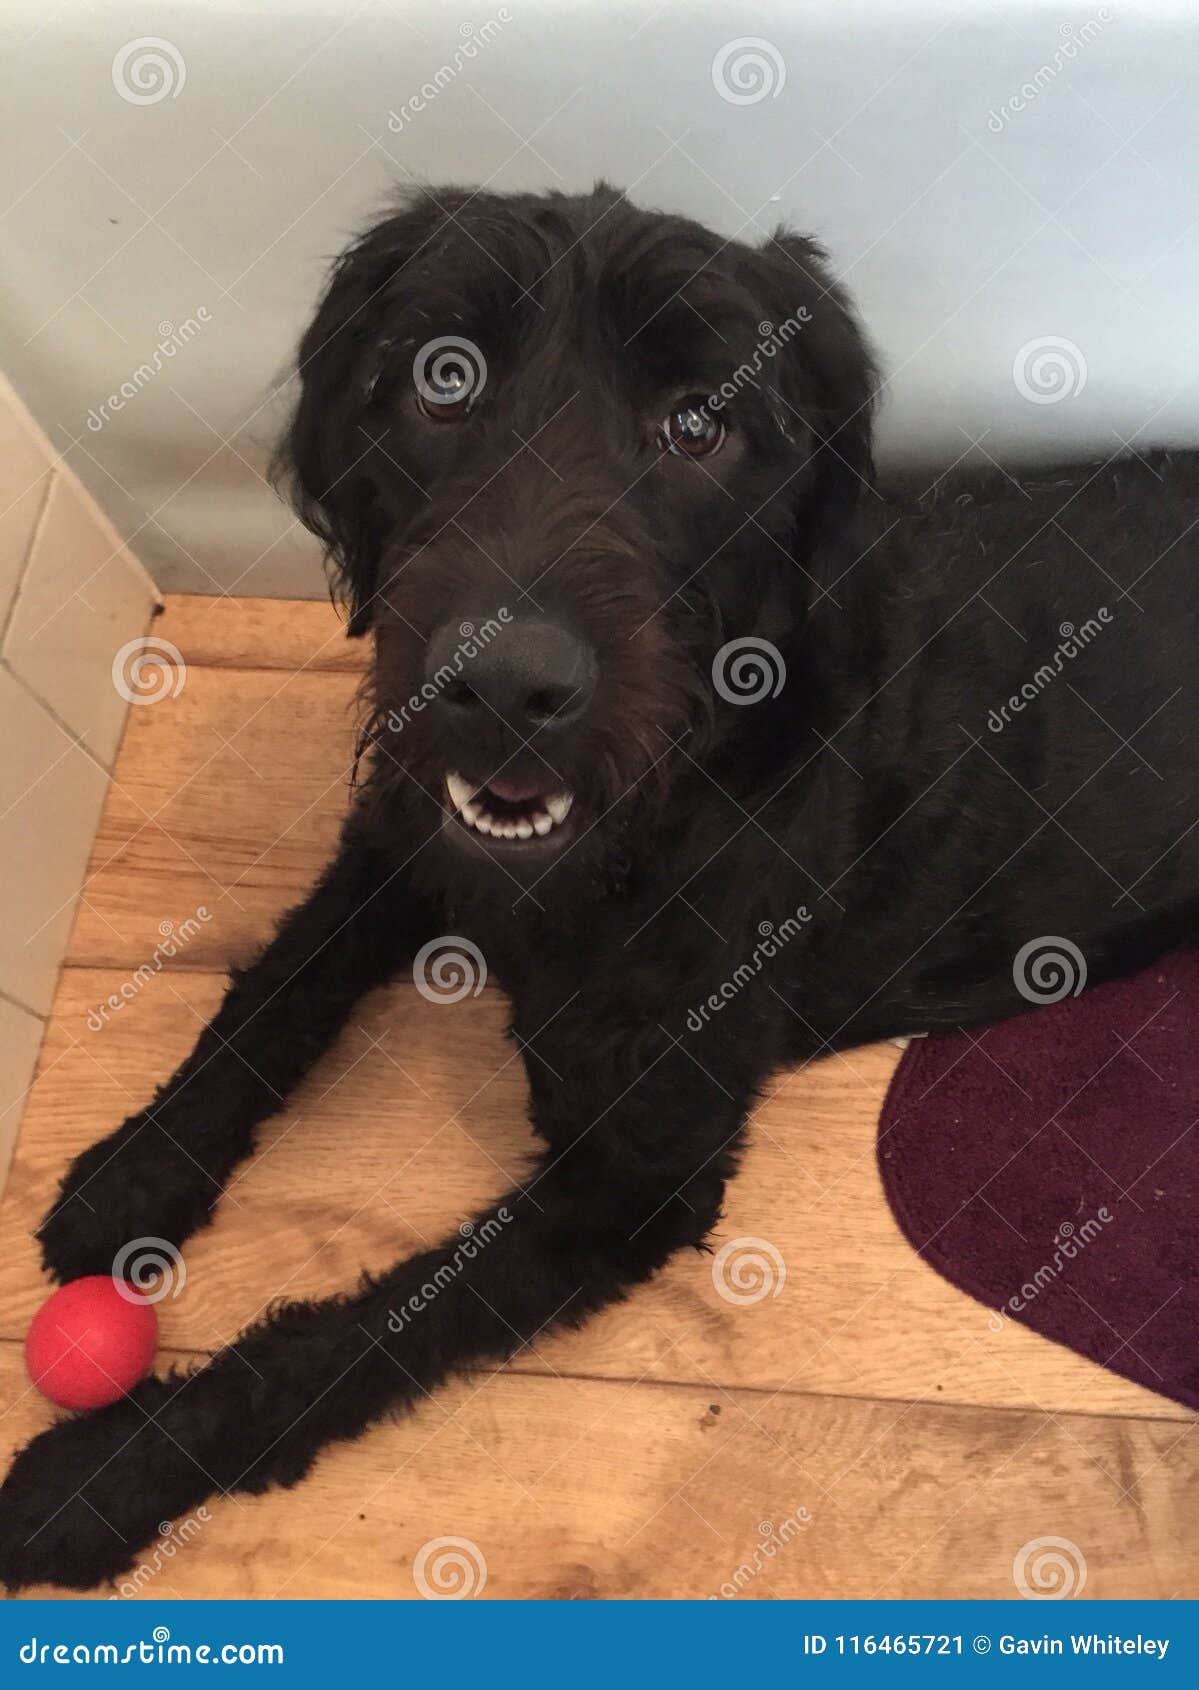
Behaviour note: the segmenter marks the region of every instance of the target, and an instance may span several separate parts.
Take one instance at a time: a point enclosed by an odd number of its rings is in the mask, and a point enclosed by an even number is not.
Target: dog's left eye
[[[431,420],[438,422],[461,421],[473,407],[475,391],[466,372],[459,369],[450,369],[443,372],[424,375],[416,385],[416,403],[421,412]]]
[[[710,455],[720,448],[726,437],[726,429],[722,420],[707,410],[702,396],[694,396],[685,400],[663,420],[659,433],[660,448],[673,454],[696,458]]]

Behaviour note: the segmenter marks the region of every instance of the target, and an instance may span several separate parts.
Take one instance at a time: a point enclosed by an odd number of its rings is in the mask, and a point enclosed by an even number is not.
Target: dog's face
[[[372,802],[401,807],[442,850],[504,880],[603,883],[635,854],[678,775],[755,713],[730,706],[713,683],[716,655],[739,638],[767,639],[785,655],[804,626],[823,539],[848,520],[870,469],[871,362],[853,317],[810,242],[781,234],[756,250],[682,219],[641,211],[602,186],[591,196],[504,197],[455,191],[428,197],[378,225],[343,256],[300,351],[301,398],[284,451],[304,520],[324,541],[350,609],[350,633],[375,632]]]

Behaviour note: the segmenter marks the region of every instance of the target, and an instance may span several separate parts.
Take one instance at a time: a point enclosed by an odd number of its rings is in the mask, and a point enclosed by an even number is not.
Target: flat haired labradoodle
[[[147,1108],[76,1160],[39,1232],[47,1269],[56,1279],[109,1272],[122,1244],[145,1236],[184,1246],[271,1114],[336,1037],[362,993],[410,970],[484,964],[508,992],[541,1149],[521,1184],[473,1220],[487,1242],[465,1260],[459,1234],[330,1301],[286,1303],[190,1374],[149,1378],[118,1404],[52,1426],[21,1451],[0,1494],[0,1578],[86,1587],[123,1573],[159,1528],[214,1495],[297,1483],[321,1451],[552,1326],[578,1325],[712,1233],[755,1097],[775,1070],[864,1040],[1005,1018],[1044,998],[1045,960],[1100,982],[1195,937],[1198,893],[1199,458],[1159,453],[1017,482],[1002,474],[882,497],[871,473],[872,359],[852,308],[813,242],[782,231],[755,247],[635,206],[603,185],[581,197],[446,192],[418,198],[368,231],[339,261],[299,352],[299,402],[280,456],[302,518],[325,544],[355,634],[375,639],[359,777],[335,859],[253,966],[238,974],[193,1053]]]

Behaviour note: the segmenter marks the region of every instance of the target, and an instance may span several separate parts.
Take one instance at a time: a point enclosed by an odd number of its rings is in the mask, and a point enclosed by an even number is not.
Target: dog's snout
[[[459,621],[448,622],[435,632],[427,645],[425,679],[437,689],[441,707],[467,726],[469,717],[493,712],[523,734],[547,726],[564,727],[581,716],[594,694],[597,676],[595,653],[590,644],[558,622],[544,617],[522,617],[506,622],[486,646],[464,657]]]

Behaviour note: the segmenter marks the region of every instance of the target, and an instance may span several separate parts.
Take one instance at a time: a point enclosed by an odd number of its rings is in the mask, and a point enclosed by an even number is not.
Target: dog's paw
[[[134,1395],[106,1409],[58,1423],[32,1440],[18,1455],[0,1490],[0,1583],[12,1590],[43,1583],[84,1590],[116,1578],[136,1564],[140,1550],[159,1537],[160,1524],[189,1511],[214,1488],[207,1475],[150,1418],[179,1386],[179,1381],[146,1380]]]
[[[119,1251],[130,1235],[110,1213],[90,1208],[77,1196],[61,1196],[38,1227],[36,1234],[45,1272],[62,1285],[85,1275],[111,1274]],[[133,1237],[146,1236],[134,1232]]]
[[[136,1118],[117,1134],[90,1147],[76,1159],[63,1179],[57,1199],[36,1231],[46,1271],[60,1284],[84,1276],[120,1271],[118,1259],[124,1247],[145,1239],[167,1247],[168,1254],[208,1218],[215,1188],[198,1167],[152,1124],[139,1129]]]

